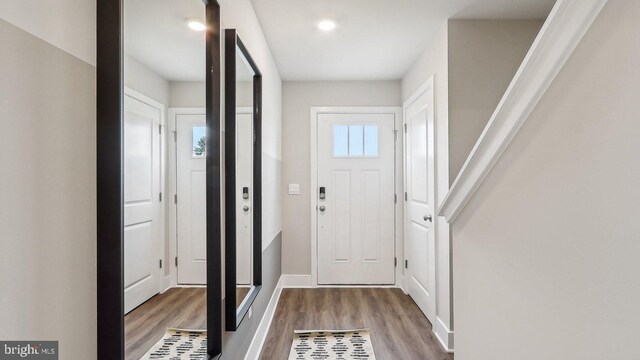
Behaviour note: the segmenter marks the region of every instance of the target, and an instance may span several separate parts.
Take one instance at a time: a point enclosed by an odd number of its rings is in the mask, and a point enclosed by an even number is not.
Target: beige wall
[[[74,360],[95,358],[96,340],[96,169],[96,72],[93,66],[0,19],[0,42],[3,48],[0,57],[0,132],[4,136],[0,143],[0,200],[0,307],[0,340],[58,340],[63,358]]]
[[[400,106],[400,81],[348,81],[344,82],[283,82],[283,93],[282,143],[283,151],[283,274],[311,274],[310,255],[310,149],[309,145],[310,133],[310,107],[315,106]],[[290,182],[300,184],[300,195],[287,195],[287,187]]]
[[[640,188],[639,121],[640,65],[640,1],[610,0],[516,137],[454,224],[456,360],[621,359],[639,359],[640,282],[638,278],[640,259],[640,237],[636,228]]]
[[[448,74],[449,108],[449,179],[452,183],[492,114],[530,47],[542,24],[543,20],[449,20],[448,25],[448,56],[449,70]]]

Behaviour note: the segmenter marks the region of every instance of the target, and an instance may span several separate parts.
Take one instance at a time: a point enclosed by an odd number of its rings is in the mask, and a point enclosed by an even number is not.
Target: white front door
[[[405,220],[405,247],[404,251],[406,261],[405,278],[407,290],[410,295],[432,323],[435,317],[435,253],[434,220],[435,216],[434,203],[435,192],[434,139],[434,124],[433,87],[430,87],[416,99],[405,106],[405,179],[406,193]]]
[[[206,166],[205,141],[206,137],[205,114],[177,114],[175,118],[177,135],[176,134],[177,186],[177,244],[178,272],[177,283],[182,284],[189,284],[202,285],[206,283]]]
[[[238,108],[236,114],[236,194],[236,250],[238,255],[236,261],[237,272],[236,273],[236,284],[242,286],[247,286],[252,284],[251,278],[252,262],[252,237],[253,201],[253,135],[252,108]]]
[[[161,275],[160,270],[160,259],[162,259],[162,222],[160,214],[160,126],[163,109],[151,105],[131,96],[128,92],[124,98],[124,212],[124,282],[125,314],[159,292]]]
[[[367,113],[334,114],[320,113],[317,119],[318,129],[317,168],[317,198],[318,284],[395,284],[394,197],[395,114]]]

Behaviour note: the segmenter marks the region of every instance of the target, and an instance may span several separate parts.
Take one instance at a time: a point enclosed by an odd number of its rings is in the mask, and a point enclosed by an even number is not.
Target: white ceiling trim
[[[558,0],[552,10],[509,86],[446,196],[439,210],[439,215],[444,217],[448,223],[453,222],[469,201],[507,148],[564,65],[605,4],[608,0]]]

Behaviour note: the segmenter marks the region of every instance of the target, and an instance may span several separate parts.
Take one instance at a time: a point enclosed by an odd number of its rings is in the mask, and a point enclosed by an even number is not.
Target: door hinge
[[[162,132],[162,125],[159,125],[159,133],[161,136]]]
[[[159,267],[162,268],[162,267],[163,263],[162,265],[163,262],[161,258],[159,261]]]
[[[178,257],[175,257],[175,267],[178,267]]]
[[[398,136],[398,130],[393,130],[394,134],[394,140],[396,140],[397,142]]]
[[[406,191],[404,194],[404,197],[405,201],[408,201],[408,195]]]
[[[397,267],[397,257],[395,257],[394,260],[394,267]]]
[[[407,124],[405,124],[407,123],[403,124],[404,128],[404,132],[407,133]]]
[[[162,192],[160,192],[159,195],[159,201],[162,202],[163,196]]]
[[[178,201],[177,195],[178,194],[174,194],[174,203],[177,204],[177,199]]]
[[[397,194],[394,194],[394,203],[397,204],[397,198],[398,200]]]
[[[174,142],[177,142],[177,131],[173,131],[173,136]]]
[[[408,260],[405,260],[405,269],[408,269]]]

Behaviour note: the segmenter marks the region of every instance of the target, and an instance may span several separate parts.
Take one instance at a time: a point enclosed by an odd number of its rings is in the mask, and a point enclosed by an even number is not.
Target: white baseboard
[[[405,276],[403,275],[399,276],[398,287],[402,290],[405,295],[408,295],[408,290],[406,286],[405,280]]]
[[[161,284],[162,289],[160,293],[163,293],[173,287],[172,281],[172,277],[173,276],[169,275],[165,277],[164,277],[162,281],[162,286]]]
[[[311,275],[287,275],[283,274],[280,279],[282,288],[308,288],[312,287],[312,279]]]
[[[434,326],[433,331],[436,337],[447,352],[452,353],[454,352],[454,333],[447,328],[440,318],[436,317],[436,320]]]
[[[283,276],[281,276],[264,313],[245,356],[244,360],[258,360],[272,321],[274,316],[281,293],[282,292]]]

